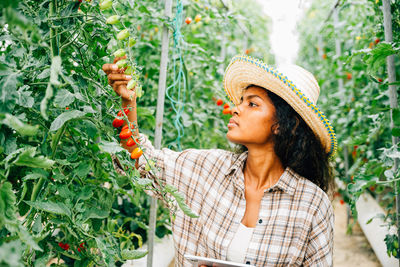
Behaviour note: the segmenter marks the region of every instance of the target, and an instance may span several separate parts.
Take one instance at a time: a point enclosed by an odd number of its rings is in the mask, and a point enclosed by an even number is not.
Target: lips
[[[227,124],[228,128],[230,127],[234,127],[239,125],[238,124],[232,117],[229,121],[228,126]]]
[[[229,121],[229,123],[235,124],[238,125],[238,124],[232,117]]]

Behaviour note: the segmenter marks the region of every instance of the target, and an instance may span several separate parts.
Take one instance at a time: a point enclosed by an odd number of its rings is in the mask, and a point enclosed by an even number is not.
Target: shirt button
[[[262,223],[262,219],[259,219],[258,223],[259,222],[260,225]]]
[[[250,265],[250,261],[247,261],[246,264],[249,265]]]

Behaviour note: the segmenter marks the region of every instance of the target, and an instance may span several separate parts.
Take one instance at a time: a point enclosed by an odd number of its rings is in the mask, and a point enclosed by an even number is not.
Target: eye
[[[258,105],[253,102],[249,102],[249,106],[252,106],[253,107]]]

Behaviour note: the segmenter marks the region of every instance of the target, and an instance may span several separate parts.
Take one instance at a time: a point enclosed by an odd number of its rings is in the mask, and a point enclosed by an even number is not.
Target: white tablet
[[[240,263],[215,259],[205,257],[190,255],[186,254],[185,256],[184,254],[185,259],[186,259],[193,263],[193,267],[204,265],[212,267],[256,267],[253,265],[251,265]]]

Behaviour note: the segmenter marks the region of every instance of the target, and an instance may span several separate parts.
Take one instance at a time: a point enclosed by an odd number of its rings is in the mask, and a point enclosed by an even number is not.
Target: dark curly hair
[[[273,135],[275,153],[279,158],[284,168],[289,167],[302,176],[313,182],[331,197],[334,189],[334,183],[333,179],[332,168],[329,163],[329,157],[319,139],[296,111],[283,99],[265,88],[255,85],[249,85],[244,90],[252,86],[264,89],[275,106],[276,114],[275,114],[277,122],[273,125],[271,130],[278,127],[278,133]],[[243,152],[248,149],[241,144],[237,152]]]

